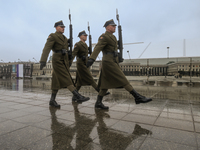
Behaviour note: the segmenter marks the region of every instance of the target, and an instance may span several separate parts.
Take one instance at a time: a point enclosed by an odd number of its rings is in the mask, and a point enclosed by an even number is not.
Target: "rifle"
[[[68,52],[68,55],[70,61],[72,58],[72,53],[73,41],[72,32],[73,28],[72,30],[71,18],[70,9],[69,10],[69,18],[70,22],[69,29],[69,35],[70,33],[69,37],[70,35],[68,42],[70,48]]]
[[[121,61],[122,63],[124,59],[123,58],[123,47],[122,36],[122,32],[120,23],[119,18],[118,11],[116,8],[116,17],[118,21],[118,36],[119,40],[118,41],[118,45],[119,53],[118,51],[119,64]]]
[[[88,25],[89,37],[89,43],[88,52],[91,56],[92,52],[92,39],[90,33],[90,28],[89,23],[88,21]]]

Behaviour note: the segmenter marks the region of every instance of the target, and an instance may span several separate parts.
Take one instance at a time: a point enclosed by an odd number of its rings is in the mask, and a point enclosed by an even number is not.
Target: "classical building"
[[[11,62],[7,63],[0,63],[0,78],[19,78],[17,77],[24,78],[31,78],[32,76],[33,68],[33,64],[35,63],[31,62]]]
[[[200,57],[176,57],[172,58],[161,58],[139,59],[125,59],[124,62],[119,64],[120,67],[126,76],[172,76],[176,75],[181,76],[199,76],[200,74]],[[23,77],[44,77],[51,78],[52,74],[52,65],[51,56],[50,58],[43,70],[40,70],[40,63],[26,62],[3,63],[0,63],[0,77],[2,78],[3,76],[7,78],[14,77],[16,77],[17,71],[17,69],[13,69],[13,68],[17,68],[16,66],[20,64],[23,64]],[[100,72],[101,68],[101,61],[95,61],[93,65],[90,68],[91,72],[94,77],[99,77]],[[70,72],[73,78],[75,78],[76,74],[77,67],[76,66],[76,62],[73,62],[71,67],[70,68]]]
[[[192,76],[199,76],[200,72],[199,70],[200,68],[200,57],[175,57],[173,58],[160,58],[140,59],[128,59],[124,60],[124,62],[119,64],[122,70],[126,76],[139,75],[144,76],[142,75],[157,76],[165,76],[169,75],[171,76],[179,74],[180,76],[190,75],[190,71]]]

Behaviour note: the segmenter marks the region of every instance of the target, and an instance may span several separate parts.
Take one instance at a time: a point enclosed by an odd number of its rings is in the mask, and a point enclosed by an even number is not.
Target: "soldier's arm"
[[[46,62],[49,54],[55,42],[54,37],[53,38],[52,34],[50,34],[44,47],[41,57],[40,62]]]
[[[93,51],[90,57],[88,58],[91,59],[96,60],[97,56],[99,55],[100,51],[102,51],[107,44],[107,41],[105,36],[100,36],[98,42]]]
[[[72,60],[71,58],[70,63],[72,63],[75,57],[76,57],[79,50],[78,44],[76,43],[72,52]]]

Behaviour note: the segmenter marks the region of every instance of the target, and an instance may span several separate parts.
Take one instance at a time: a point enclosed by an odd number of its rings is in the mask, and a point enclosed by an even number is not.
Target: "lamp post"
[[[129,59],[131,59],[130,56],[130,54],[128,50],[127,52],[129,56]]]
[[[167,58],[169,58],[169,48],[171,47],[167,47]]]

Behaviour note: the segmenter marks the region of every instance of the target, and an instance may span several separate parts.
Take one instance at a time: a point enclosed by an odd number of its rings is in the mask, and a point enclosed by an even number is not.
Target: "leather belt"
[[[111,54],[115,57],[119,56],[118,55],[118,52],[116,51],[112,51],[114,52],[103,52],[103,55]]]
[[[80,60],[84,61],[89,57],[85,56],[77,56],[77,59],[82,59]]]
[[[82,59],[83,57],[87,58],[87,56],[77,56],[77,59]]]
[[[55,53],[61,53],[62,55],[63,51],[61,50],[52,51]],[[67,54],[67,51],[66,52]]]

